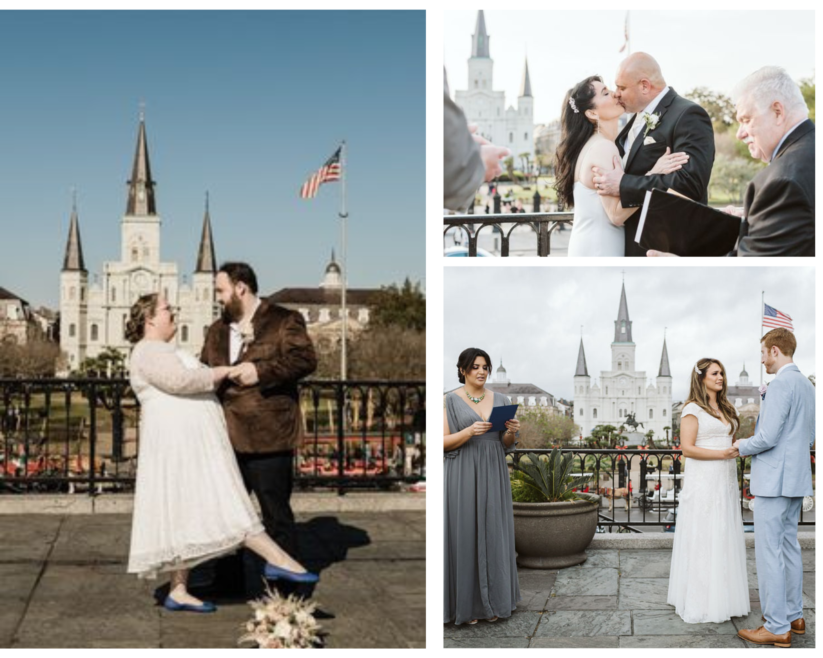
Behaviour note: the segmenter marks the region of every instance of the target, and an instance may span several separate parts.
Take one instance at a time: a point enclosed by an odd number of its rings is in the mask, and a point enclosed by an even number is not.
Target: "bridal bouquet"
[[[286,598],[271,590],[267,584],[267,594],[260,599],[248,603],[254,611],[254,617],[242,626],[245,632],[239,639],[238,643],[252,642],[259,648],[312,648],[322,646],[322,639],[320,635],[320,627],[313,615],[316,608],[316,603],[298,597],[293,594]]]

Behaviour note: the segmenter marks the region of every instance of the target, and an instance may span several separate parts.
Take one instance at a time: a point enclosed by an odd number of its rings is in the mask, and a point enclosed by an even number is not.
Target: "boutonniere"
[[[766,395],[767,390],[767,386],[766,384],[762,384],[759,388],[760,396],[761,396],[761,400],[764,400]]]
[[[247,349],[255,339],[254,330],[251,320],[247,320],[239,323],[238,327],[244,349]]]
[[[641,117],[645,124],[644,138],[650,131],[655,129],[659,125],[660,118],[659,114],[654,113],[650,114],[651,113],[644,112]]]

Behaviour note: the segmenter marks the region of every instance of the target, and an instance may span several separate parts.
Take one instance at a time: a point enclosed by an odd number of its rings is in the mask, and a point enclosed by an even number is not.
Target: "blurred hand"
[[[480,155],[486,169],[485,182],[489,182],[500,175],[502,172],[501,160],[509,156],[511,153],[508,148],[496,146],[492,144],[485,144],[480,146]]]
[[[245,387],[256,385],[259,381],[257,370],[254,364],[246,362],[233,367],[229,374],[229,378],[235,383]]]
[[[739,207],[730,205],[723,208],[722,212],[735,216],[742,218],[744,217],[744,211],[743,207]]]
[[[593,177],[593,182],[599,195],[619,197],[620,183],[624,174],[621,157],[614,155],[613,160],[614,169],[610,171],[606,171],[598,167],[592,167]]]
[[[468,128],[475,142],[480,145],[487,145],[491,144],[489,141],[477,133],[478,128],[477,124],[468,124]]]
[[[727,449],[723,451],[724,459],[734,459],[739,456],[739,452],[737,448],[733,446],[733,447]]]
[[[648,250],[646,254],[647,257],[680,257],[676,255],[676,254],[654,250]]]
[[[516,419],[511,419],[513,420],[506,421],[505,425],[508,431],[512,433],[519,431],[520,427],[520,422]]]
[[[471,436],[478,436],[486,433],[491,430],[492,424],[487,422],[477,421],[472,425],[468,428]]]

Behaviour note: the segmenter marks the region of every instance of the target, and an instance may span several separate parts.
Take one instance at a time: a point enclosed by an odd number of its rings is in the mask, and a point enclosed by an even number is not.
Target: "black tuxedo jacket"
[[[747,187],[744,204],[744,218],[737,247],[729,256],[815,256],[815,127],[813,121],[806,119],[787,138],[771,163],[757,174]]]
[[[687,197],[704,204],[708,203],[708,187],[715,155],[714,135],[710,117],[702,107],[678,95],[673,88],[662,98],[654,112],[661,118],[654,130],[641,129],[632,145],[625,167],[625,173],[620,184],[620,204],[625,208],[642,206],[646,192],[653,189],[667,190],[671,188]],[[672,153],[685,151],[690,157],[689,161],[679,170],[667,175],[645,175],[665,152],[669,146]],[[625,256],[645,256],[645,251],[634,241],[640,213],[636,212],[625,223]],[[626,124],[616,141],[621,157],[625,154],[623,144],[635,120],[640,120],[636,116]],[[646,144],[649,137],[655,141]]]

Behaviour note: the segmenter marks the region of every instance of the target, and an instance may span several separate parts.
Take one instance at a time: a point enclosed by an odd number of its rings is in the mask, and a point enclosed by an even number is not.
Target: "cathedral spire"
[[[80,236],[76,199],[76,191],[73,191],[73,203],[69,231],[64,258],[63,271],[77,271],[86,272],[84,261]]]
[[[587,367],[583,343],[582,336],[580,342],[579,351],[575,376],[589,376],[587,369]]]
[[[666,341],[664,336],[664,340],[658,377],[671,377]]]
[[[486,29],[484,14],[483,10],[479,10],[477,18],[475,32],[472,38],[472,58],[490,58],[489,39]]]
[[[614,343],[632,343],[631,323],[629,316],[625,287],[625,282],[622,287],[618,317],[615,323],[615,334]]]
[[[215,273],[217,269],[214,245],[213,241],[209,207],[209,196],[207,191],[206,194],[205,211],[203,225],[195,272],[198,273],[204,272],[209,273]]]
[[[528,64],[528,61],[526,57],[523,76],[519,97],[532,97],[532,93],[530,79]]]
[[[151,177],[148,149],[143,109],[141,108],[137,142],[131,178],[128,182],[129,188],[126,215],[133,216],[153,216],[157,214],[156,208],[154,187],[155,183]]]

